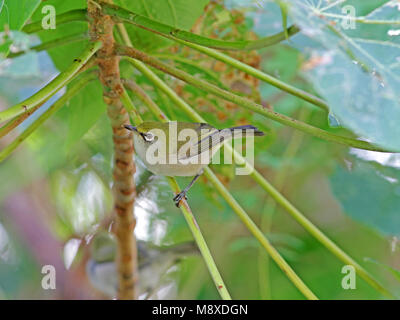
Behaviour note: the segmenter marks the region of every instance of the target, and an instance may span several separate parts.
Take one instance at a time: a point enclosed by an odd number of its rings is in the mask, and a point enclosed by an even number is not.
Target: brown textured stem
[[[96,57],[100,72],[100,77],[104,90],[104,100],[108,106],[107,112],[110,119],[113,131],[114,151],[114,169],[113,173],[114,181],[115,223],[114,231],[117,237],[118,251],[116,260],[119,280],[118,293],[118,299],[135,299],[137,295],[136,290],[137,272],[137,258],[136,241],[133,233],[136,222],[133,212],[133,207],[136,193],[133,177],[135,166],[133,159],[133,146],[132,133],[122,127],[129,122],[129,117],[120,100],[123,90],[120,79],[119,58],[114,55],[114,43],[113,30],[114,24],[110,16],[102,14],[99,6],[92,0],[88,0],[88,14],[90,22],[90,34],[92,41],[101,41],[104,45],[97,53]],[[104,1],[111,4],[112,0]]]
[[[2,127],[0,129],[0,138],[4,137],[6,135],[19,125],[31,115],[39,108],[45,103],[41,103],[34,107],[30,110],[29,111],[19,115],[12,119],[6,124]]]

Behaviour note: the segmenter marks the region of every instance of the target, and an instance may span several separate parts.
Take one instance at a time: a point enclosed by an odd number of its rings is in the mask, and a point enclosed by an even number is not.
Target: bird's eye
[[[152,142],[154,139],[154,135],[151,133],[146,133],[148,134],[144,134],[144,139],[148,142]]]

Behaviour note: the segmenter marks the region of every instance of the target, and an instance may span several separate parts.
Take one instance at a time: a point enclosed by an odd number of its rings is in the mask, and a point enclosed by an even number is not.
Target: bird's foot
[[[174,200],[176,206],[177,206],[179,209],[180,205],[181,200],[185,199],[185,200],[187,199],[186,194],[186,192],[184,191],[182,191],[176,195],[173,199],[173,202]]]

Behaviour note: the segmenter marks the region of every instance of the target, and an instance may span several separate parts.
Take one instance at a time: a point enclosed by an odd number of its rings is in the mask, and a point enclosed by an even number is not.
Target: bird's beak
[[[131,131],[133,131],[137,132],[137,128],[131,125],[124,125],[125,128]]]

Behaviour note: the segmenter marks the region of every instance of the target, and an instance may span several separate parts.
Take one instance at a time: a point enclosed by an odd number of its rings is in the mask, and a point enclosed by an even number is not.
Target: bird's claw
[[[186,194],[186,192],[182,191],[176,195],[173,199],[173,202],[174,200],[176,206],[179,208],[180,206],[180,201],[184,199],[186,200],[187,199]]]

